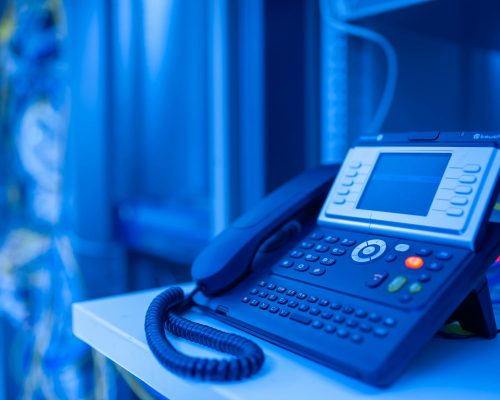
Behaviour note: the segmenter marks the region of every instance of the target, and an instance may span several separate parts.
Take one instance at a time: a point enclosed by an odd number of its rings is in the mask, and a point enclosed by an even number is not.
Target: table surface
[[[457,340],[434,338],[412,362],[402,377],[389,389],[378,389],[360,382],[257,338],[251,336],[211,318],[194,309],[186,314],[187,318],[249,337],[263,347],[267,359],[262,370],[255,377],[241,382],[227,383],[207,383],[182,379],[165,370],[156,360],[148,348],[143,330],[144,316],[150,302],[162,289],[157,289],[73,304],[73,330],[76,336],[171,400],[194,399],[260,399],[283,398],[288,400],[309,398],[352,399],[380,398],[387,399],[429,399],[449,397],[454,399],[500,399],[500,338],[489,340],[477,338]],[[193,355],[214,356],[212,351],[177,338],[171,338],[174,345],[181,350]],[[187,285],[183,288],[187,290],[191,287]]]

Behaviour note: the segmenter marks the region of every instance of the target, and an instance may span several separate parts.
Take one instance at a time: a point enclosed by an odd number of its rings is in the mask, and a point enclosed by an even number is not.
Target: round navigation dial
[[[361,263],[365,263],[376,259],[380,257],[385,251],[387,247],[386,242],[380,239],[372,239],[361,243],[352,250],[351,257],[353,261]]]

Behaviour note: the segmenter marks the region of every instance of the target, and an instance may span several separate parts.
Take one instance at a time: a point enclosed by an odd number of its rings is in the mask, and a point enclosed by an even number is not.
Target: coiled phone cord
[[[192,297],[198,289],[194,291],[185,299],[183,290],[179,287],[171,287],[159,294],[152,302],[147,311],[145,319],[145,332],[148,345],[159,362],[167,369],[176,374],[185,377],[213,381],[233,381],[248,377],[259,371],[264,361],[264,353],[258,345],[247,339],[235,334],[226,333],[214,328],[188,320],[180,316],[174,311],[192,307]],[[214,359],[189,356],[176,350],[166,337],[165,329],[177,336],[222,352],[236,356],[230,359]]]

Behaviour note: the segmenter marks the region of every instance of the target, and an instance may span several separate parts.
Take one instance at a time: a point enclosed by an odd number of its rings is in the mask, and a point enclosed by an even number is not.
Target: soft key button
[[[410,245],[405,243],[401,243],[397,245],[396,245],[394,249],[399,252],[405,252],[409,250],[410,249]]]
[[[350,190],[346,188],[342,188],[338,190],[337,193],[339,195],[345,196],[349,194],[350,192]]]
[[[347,179],[343,181],[342,180],[342,185],[348,187],[352,186],[354,182],[353,181],[352,179]]]
[[[350,167],[355,169],[360,168],[362,164],[361,163],[360,161],[354,160],[352,161],[350,161],[349,166]]]
[[[369,247],[365,247],[362,251],[362,254],[368,256],[372,254],[376,251],[376,248],[372,246],[367,246]]]
[[[475,176],[471,175],[464,175],[460,177],[459,180],[460,183],[475,183],[477,179]]]
[[[455,193],[458,194],[470,194],[472,192],[472,188],[467,186],[463,186],[457,186],[455,189]]]
[[[345,173],[345,176],[350,178],[355,177],[358,175],[358,172],[354,170],[350,171],[349,171]]]
[[[452,216],[459,217],[463,215],[464,213],[465,212],[461,209],[457,208],[449,208],[446,210],[446,214],[449,216]]]
[[[345,198],[336,198],[332,201],[336,204],[341,205],[345,203]]]
[[[481,170],[481,166],[477,164],[468,164],[464,166],[463,171],[467,173],[476,173],[480,171]]]
[[[468,203],[468,199],[466,197],[456,196],[451,198],[450,203],[453,205],[465,205]]]

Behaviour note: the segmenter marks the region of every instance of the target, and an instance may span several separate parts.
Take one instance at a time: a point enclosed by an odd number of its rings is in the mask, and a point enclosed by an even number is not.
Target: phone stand
[[[486,338],[495,338],[497,334],[497,328],[489,289],[486,278],[483,278],[480,283],[464,300],[450,318],[451,321],[458,321],[463,329],[469,331]]]

